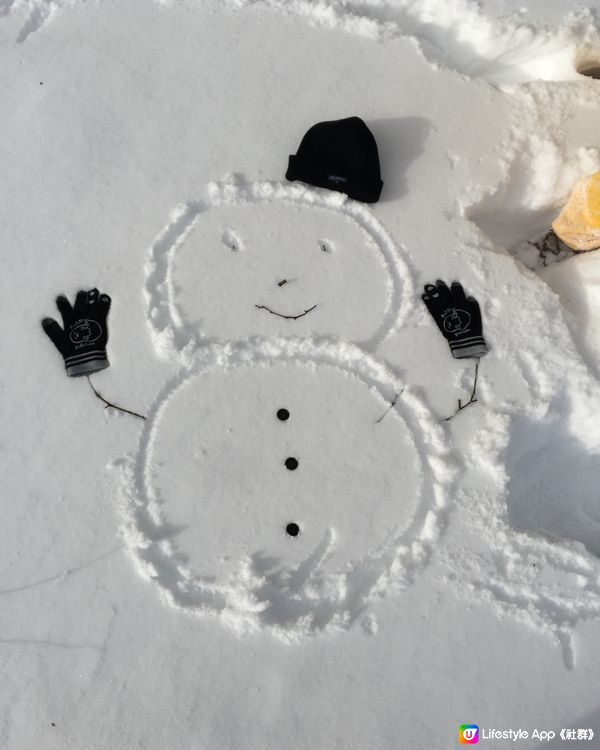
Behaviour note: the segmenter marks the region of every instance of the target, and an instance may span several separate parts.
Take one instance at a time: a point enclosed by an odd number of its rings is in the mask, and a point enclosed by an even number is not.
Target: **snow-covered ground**
[[[0,0],[0,209],[2,236],[0,434],[3,522],[0,527],[1,748],[276,750],[454,748],[461,724],[477,723],[488,747],[514,747],[512,739],[485,739],[483,729],[528,730],[519,747],[563,746],[531,736],[534,730],[594,729],[600,738],[600,302],[600,259],[594,254],[542,253],[536,248],[578,177],[600,170],[600,82],[578,72],[600,64],[600,2],[442,0],[209,0],[205,2]],[[378,142],[384,188],[377,205],[360,204],[336,193],[285,180],[288,159],[311,124],[353,115],[364,118]],[[54,297],[96,287],[111,295],[109,367],[90,379],[103,397],[146,416],[145,420],[102,406],[85,378],[69,378],[39,322],[55,312]],[[489,352],[480,363],[476,402],[446,422],[472,390],[475,362],[454,360],[420,298],[425,282],[457,279],[480,302]],[[285,534],[288,523],[298,523],[300,535]]]

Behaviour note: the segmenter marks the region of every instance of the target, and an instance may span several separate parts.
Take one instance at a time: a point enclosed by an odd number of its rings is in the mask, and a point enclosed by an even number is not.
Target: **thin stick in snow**
[[[256,308],[265,310],[274,315],[281,317],[285,319],[290,319],[295,320],[300,318],[307,314],[316,308],[318,304],[314,304],[310,309],[304,310],[301,314],[294,316],[281,314],[276,312],[272,310],[268,307],[264,305],[255,305]]]
[[[146,419],[145,416],[130,410],[124,408],[114,404],[105,399],[96,389],[92,383],[89,374],[87,378],[91,388],[97,398],[102,401],[105,405],[105,409],[110,407],[131,415],[142,419]]]
[[[480,361],[481,360],[477,359],[475,370],[474,382],[472,391],[468,401],[463,404],[459,398],[458,401],[458,407],[455,413],[444,420],[445,422],[449,421],[461,411],[466,408],[473,403],[477,403],[476,392],[478,380],[478,373]]]
[[[395,405],[402,392],[402,391],[396,394],[395,394],[393,401],[390,404],[386,410],[375,422],[375,424],[380,424],[383,420]]]

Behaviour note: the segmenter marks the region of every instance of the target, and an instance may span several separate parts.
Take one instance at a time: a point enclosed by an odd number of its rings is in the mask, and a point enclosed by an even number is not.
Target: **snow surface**
[[[393,0],[211,0],[207,2],[0,0],[1,211],[3,234],[0,466],[3,482],[0,732],[2,748],[344,748],[452,748],[462,722],[500,729],[600,728],[598,677],[600,610],[600,307],[597,301],[600,262],[595,254],[546,256],[532,245],[546,232],[577,178],[600,168],[600,83],[577,72],[600,60],[600,3]],[[367,121],[378,143],[385,188],[374,207],[284,179],[287,161],[310,124],[356,114]],[[147,416],[147,420],[102,407],[84,379],[69,379],[38,322],[53,311],[55,295],[95,286],[111,294],[109,368],[91,379],[102,396]],[[478,401],[446,422],[472,390],[475,363],[454,361],[419,298],[424,282],[459,279],[480,302],[490,351],[479,366]],[[289,521],[301,525],[298,538],[285,536]],[[520,747],[559,746],[529,738]],[[285,469],[286,457],[298,458],[296,471]],[[515,744],[499,738],[487,745],[502,748]]]

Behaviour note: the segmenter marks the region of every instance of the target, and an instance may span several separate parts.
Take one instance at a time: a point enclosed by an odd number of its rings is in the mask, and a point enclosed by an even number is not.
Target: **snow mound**
[[[596,377],[600,378],[600,254],[597,250],[576,255],[560,264],[554,264],[540,273],[542,279],[557,293],[566,312],[565,319],[580,353]]]
[[[508,492],[507,497],[510,523],[517,529],[544,534],[551,539],[569,539],[579,541],[600,558],[600,498],[597,493],[600,482],[600,428],[593,413],[578,413],[581,409],[581,395],[578,408],[566,393],[556,398],[547,416],[542,420],[516,419],[511,428],[511,439],[507,451]]]
[[[513,114],[508,124],[508,135],[501,147],[504,176],[492,190],[469,203],[463,204],[463,211],[496,246],[505,249],[531,270],[539,271],[553,262],[562,260],[572,254],[564,245],[551,250],[544,249],[542,240],[567,199],[573,186],[579,178],[597,171],[600,166],[600,141],[598,137],[596,108],[600,105],[600,93],[593,81],[566,84],[538,83],[522,89],[513,96]]]
[[[545,380],[543,396],[532,413],[504,415],[493,409],[481,416],[471,440],[472,456],[456,496],[442,555],[447,570],[446,577],[470,601],[479,601],[491,607],[502,617],[509,615],[555,639],[562,649],[565,665],[571,670],[577,660],[573,637],[579,624],[600,617],[600,505],[597,489],[600,478],[600,431],[595,414],[600,397],[600,387],[581,363],[569,357],[568,381]],[[543,376],[534,359],[528,356],[533,378]],[[556,372],[561,363],[558,355],[547,369]]]

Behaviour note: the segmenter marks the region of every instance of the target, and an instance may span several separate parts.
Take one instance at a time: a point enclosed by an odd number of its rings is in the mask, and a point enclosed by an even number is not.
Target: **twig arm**
[[[394,407],[403,391],[398,392],[400,393],[395,394],[394,399],[390,403],[388,407],[384,413],[375,421],[375,425],[381,423],[386,416]]]
[[[455,413],[443,420],[446,422],[449,421],[460,412],[466,408],[470,405],[478,402],[476,396],[478,380],[478,374],[480,362],[480,359],[477,359],[475,369],[474,381],[472,390],[468,402],[462,403],[461,399],[458,399],[458,407]]]
[[[93,392],[95,396],[105,404],[105,409],[110,407],[131,415],[142,419],[146,419],[145,416],[133,411],[124,408],[114,404],[110,402],[101,395],[94,386],[88,374],[87,379]]]

